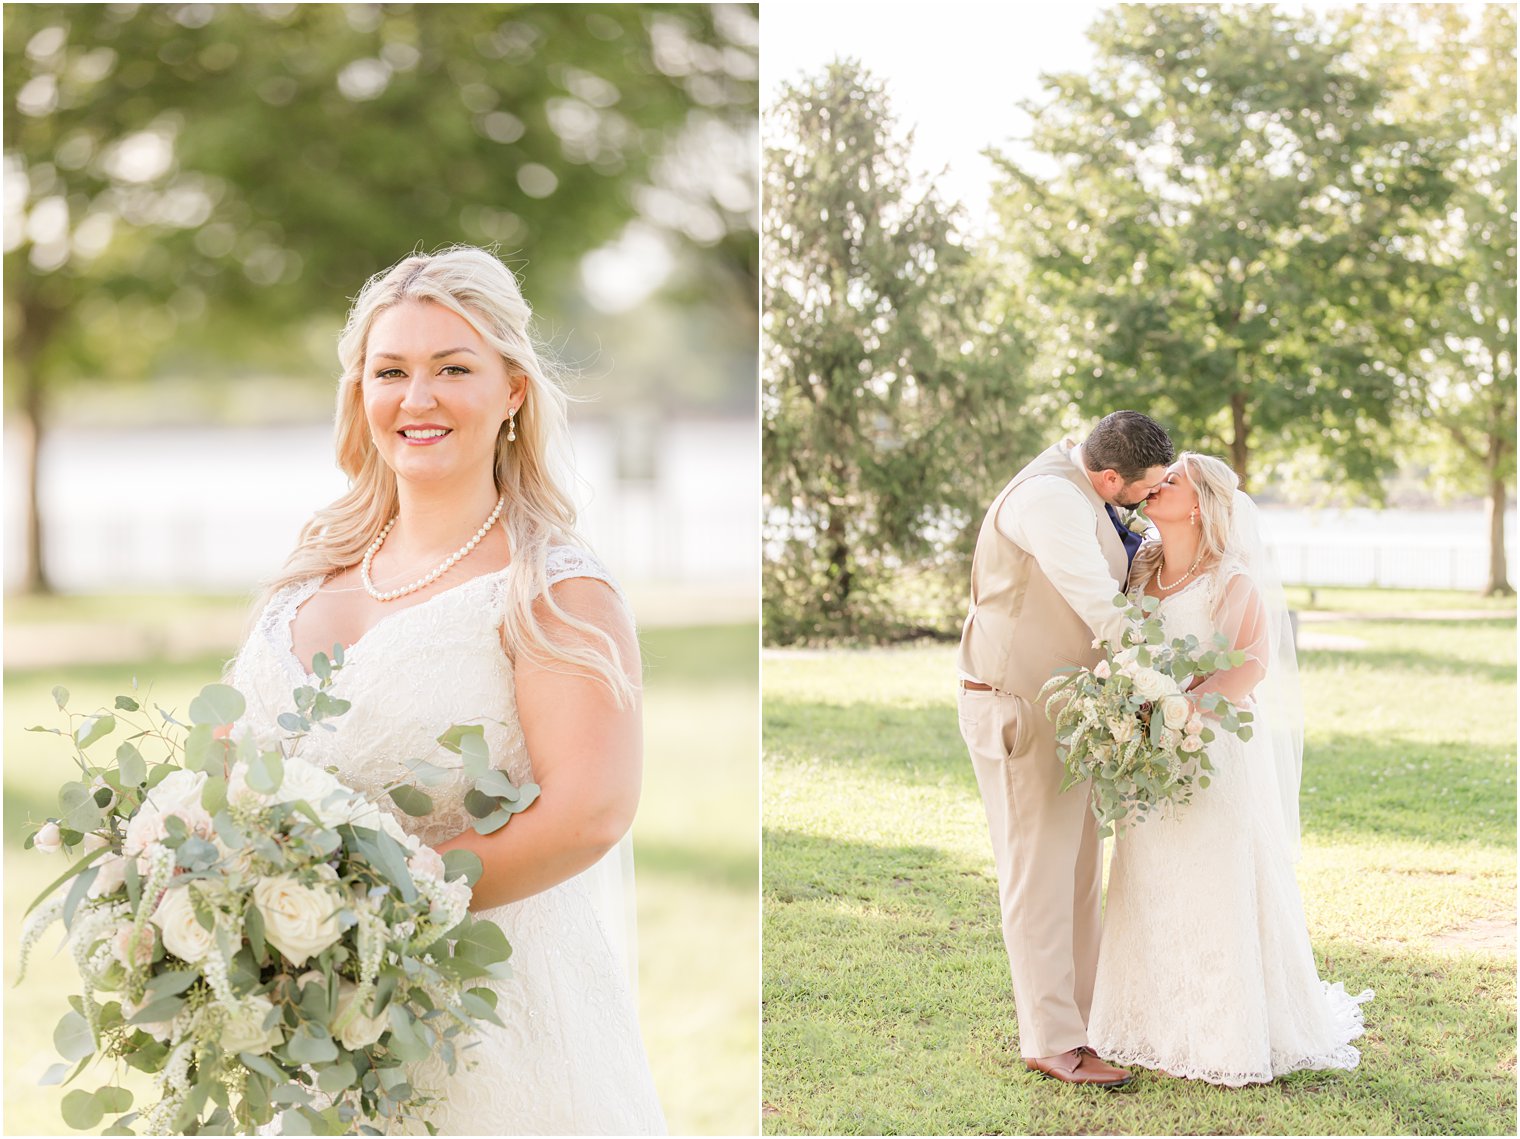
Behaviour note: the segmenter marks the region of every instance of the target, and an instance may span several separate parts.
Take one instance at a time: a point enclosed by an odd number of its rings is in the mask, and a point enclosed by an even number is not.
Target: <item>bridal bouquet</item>
[[[1113,599],[1128,619],[1120,650],[1104,645],[1105,658],[1089,669],[1064,670],[1046,683],[1039,694],[1056,728],[1057,750],[1066,771],[1062,791],[1091,780],[1091,808],[1098,823],[1100,837],[1109,837],[1167,803],[1178,809],[1190,802],[1195,787],[1207,788],[1212,767],[1204,749],[1216,736],[1199,711],[1182,693],[1192,678],[1243,664],[1244,656],[1219,633],[1207,647],[1192,635],[1165,643],[1161,622],[1155,615],[1159,600],[1145,595],[1137,603],[1121,593]],[[1252,713],[1236,708],[1220,694],[1204,694],[1197,703],[1218,718],[1218,727],[1248,741]]]
[[[154,718],[134,696],[117,696],[113,710],[69,717],[68,730],[40,728],[68,738],[81,774],[59,789],[59,814],[28,836],[26,847],[81,854],[32,906],[22,936],[22,963],[45,929],[61,919],[83,986],[53,1034],[62,1062],[51,1067],[43,1083],[69,1083],[97,1057],[116,1064],[116,1077],[95,1090],[71,1090],[61,1102],[64,1121],[75,1129],[94,1129],[106,1114],[121,1114],[106,1132],[247,1133],[282,1114],[285,1134],[381,1133],[375,1127],[421,1117],[429,1098],[410,1084],[407,1065],[436,1054],[452,1073],[479,1022],[498,1023],[495,992],[476,982],[508,976],[510,948],[499,926],[467,915],[481,860],[465,851],[438,852],[405,833],[388,811],[343,785],[333,774],[278,747],[261,750],[250,733],[227,739],[246,704],[234,687],[213,683],[189,703],[187,725],[159,707]],[[481,727],[453,726],[439,739],[476,782],[467,803],[487,834],[533,801],[537,787],[515,788],[490,765]],[[349,709],[328,690],[343,653],[313,662],[320,684],[294,690],[294,708],[279,720],[291,743]],[[132,1113],[132,1093],[119,1084],[123,1065],[157,1075],[158,1101]],[[414,816],[433,810],[428,794],[408,782],[386,789],[396,806]],[[420,760],[410,765],[418,783],[435,784],[455,774]],[[90,758],[111,734],[126,735],[110,760]],[[55,702],[67,714],[68,691],[56,688]]]

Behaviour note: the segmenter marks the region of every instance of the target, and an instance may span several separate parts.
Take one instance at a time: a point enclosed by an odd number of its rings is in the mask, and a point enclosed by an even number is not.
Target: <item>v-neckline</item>
[[[302,607],[320,590],[321,585],[326,579],[325,575],[315,577],[298,588],[280,622],[283,642],[277,647],[282,649],[284,660],[299,674],[304,684],[319,679],[316,674],[307,670],[305,665],[295,653],[293,641],[293,624]],[[350,644],[343,645],[346,665],[352,653],[381,626],[408,613],[428,607],[435,601],[487,579],[498,578],[512,568],[513,562],[504,567],[474,576],[431,595],[422,601],[382,615]]]

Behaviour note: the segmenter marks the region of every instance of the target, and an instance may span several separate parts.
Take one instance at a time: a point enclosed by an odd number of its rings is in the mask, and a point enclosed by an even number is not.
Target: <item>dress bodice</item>
[[[335,731],[317,728],[299,740],[292,751],[322,767],[334,767],[343,782],[376,800],[409,831],[431,845],[455,836],[474,822],[463,803],[472,783],[464,774],[460,757],[436,742],[450,724],[482,724],[493,763],[518,785],[534,777],[517,714],[512,661],[503,644],[501,630],[513,565],[502,570],[481,575],[383,617],[346,650],[330,692],[353,703],[351,711],[330,721]],[[230,670],[229,682],[247,697],[248,707],[240,727],[268,747],[286,734],[276,723],[280,713],[294,710],[293,689],[318,682],[293,654],[291,628],[297,609],[317,591],[323,579],[316,577],[282,589],[269,602]],[[426,788],[435,810],[419,819],[400,813],[380,791],[406,776],[409,763],[418,760],[458,772],[457,778]],[[615,585],[593,555],[574,546],[553,546],[546,555],[546,582],[550,585],[570,577],[591,577]]]

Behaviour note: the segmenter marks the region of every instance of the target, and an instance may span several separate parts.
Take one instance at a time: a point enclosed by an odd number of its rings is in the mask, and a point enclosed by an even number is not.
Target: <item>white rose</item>
[[[214,942],[214,933],[200,924],[195,915],[190,891],[193,886],[188,885],[167,890],[150,919],[160,929],[166,950],[186,962],[195,964],[204,960],[211,952]]]
[[[244,999],[236,1013],[224,1023],[220,1044],[224,1052],[231,1054],[246,1052],[257,1055],[268,1051],[284,1042],[284,1036],[278,1019],[267,1029],[263,1027],[274,1007],[265,996],[255,995]]]
[[[1135,692],[1142,701],[1155,702],[1168,695],[1179,692],[1175,681],[1158,671],[1148,668],[1138,668],[1134,675],[1134,684]]]
[[[208,777],[206,771],[197,772],[180,769],[172,772],[146,794],[144,802],[145,809],[149,804],[160,814],[174,813],[183,808],[200,808],[202,792]]]
[[[1115,719],[1109,719],[1108,724],[1113,739],[1120,744],[1128,743],[1136,736],[1137,726],[1135,721],[1126,717]]]
[[[138,811],[128,823],[124,840],[124,852],[129,855],[138,855],[149,845],[167,838],[166,818],[171,815],[181,818],[188,829],[202,837],[209,837],[212,832],[211,818],[201,805],[200,796],[208,776],[203,772],[193,772],[181,769],[173,772],[149,791]]]
[[[133,964],[128,958],[133,938],[133,922],[124,922],[117,926],[111,937],[111,955],[122,964],[129,967]],[[154,931],[150,926],[146,926],[138,933],[136,952],[136,965],[145,966],[151,963],[155,942]]]
[[[389,1026],[387,1016],[384,1012],[376,1017],[366,1015],[362,1008],[353,1010],[353,1014],[338,1035],[338,1039],[344,1048],[354,1051],[377,1042]],[[342,1023],[354,1001],[358,986],[346,979],[341,979],[335,1023]]]
[[[56,853],[62,849],[62,844],[60,828],[56,822],[50,820],[37,831],[33,841],[33,848],[47,854]]]
[[[97,832],[89,832],[83,836],[82,849],[85,854],[90,854],[108,847],[110,840]]]
[[[1189,734],[1184,736],[1179,746],[1182,751],[1186,753],[1194,753],[1201,749],[1203,745],[1201,738],[1196,735]]]
[[[1092,671],[1094,676],[1100,679],[1108,679],[1111,674],[1109,663],[1105,660],[1101,660],[1093,667]]]
[[[1179,694],[1164,696],[1160,703],[1160,709],[1165,727],[1173,729],[1183,729],[1187,723],[1191,709],[1188,700]]]
[[[290,802],[304,800],[316,811],[324,826],[334,827],[348,821],[352,812],[349,800],[351,793],[337,778],[316,765],[298,757],[286,761],[281,786],[268,798],[275,802]]]
[[[444,861],[441,855],[432,847],[422,846],[408,861],[408,867],[415,878],[429,878],[442,882],[446,873]]]
[[[293,964],[299,966],[337,941],[340,935],[336,914],[341,907],[341,899],[330,890],[305,886],[291,876],[283,875],[262,880],[254,886],[253,901],[264,919],[266,938]]]
[[[97,864],[99,871],[87,891],[90,898],[99,898],[115,892],[124,885],[127,865],[126,859],[121,854],[109,853],[99,859]]]

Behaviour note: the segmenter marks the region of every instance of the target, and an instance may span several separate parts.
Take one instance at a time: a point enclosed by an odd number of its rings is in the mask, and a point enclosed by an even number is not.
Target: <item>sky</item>
[[[979,153],[990,146],[1027,159],[1019,140],[1030,121],[1016,104],[1041,96],[1041,73],[1087,69],[1093,55],[1084,31],[1107,5],[1087,2],[973,3],[950,0],[927,4],[765,0],[761,17],[762,98],[767,104],[783,83],[820,70],[837,57],[853,57],[886,84],[899,130],[914,129],[913,165],[916,174],[936,176],[941,193],[966,205],[973,228],[986,212],[994,166]]]

